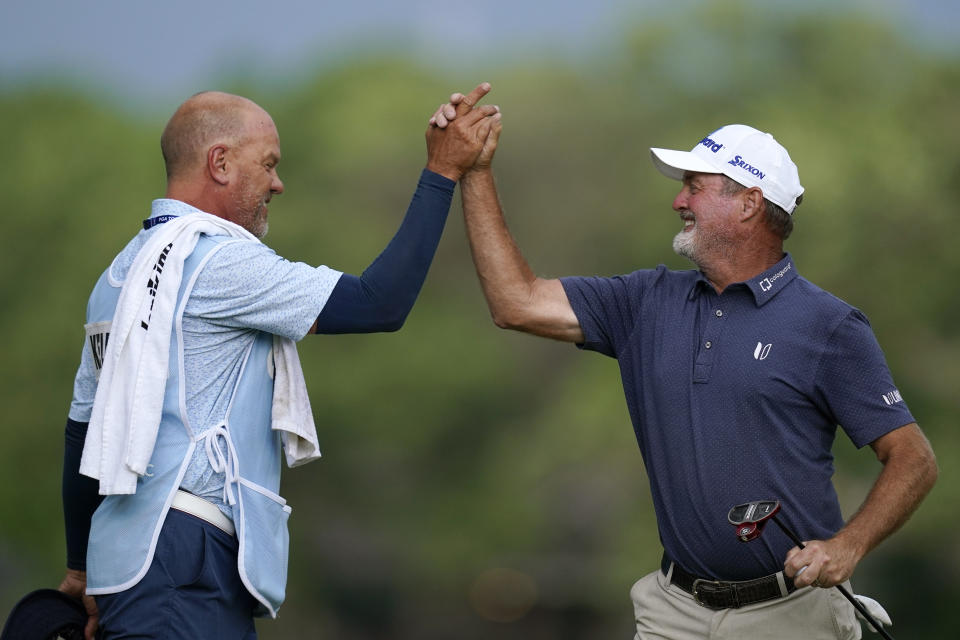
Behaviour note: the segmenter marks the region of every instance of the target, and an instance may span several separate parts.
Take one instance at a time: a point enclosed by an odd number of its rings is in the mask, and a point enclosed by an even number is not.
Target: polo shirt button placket
[[[723,311],[719,309],[718,308],[715,312],[716,317],[721,318],[723,315]],[[712,341],[706,341],[704,345],[706,349],[708,349],[712,348]]]
[[[698,350],[694,364],[693,377],[693,383],[709,383],[714,359],[719,356],[718,349],[713,348],[718,345],[717,340],[721,338],[723,323],[723,311],[717,306],[720,302],[716,295],[711,295],[709,299],[701,299],[698,314],[703,323]]]

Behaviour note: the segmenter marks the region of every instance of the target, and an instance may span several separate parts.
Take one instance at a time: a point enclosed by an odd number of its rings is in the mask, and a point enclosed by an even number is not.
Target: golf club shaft
[[[857,601],[849,591],[847,591],[843,585],[837,584],[836,587],[842,594],[861,614],[880,635],[887,640],[894,640],[884,629],[880,624],[876,622],[872,616],[859,601]],[[801,549],[805,549],[805,546],[796,534],[782,523],[776,516],[773,516],[773,520],[788,537]]]

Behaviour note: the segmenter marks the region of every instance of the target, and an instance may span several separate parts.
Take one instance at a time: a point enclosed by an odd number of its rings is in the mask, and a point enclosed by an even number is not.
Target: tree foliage
[[[774,133],[796,160],[807,192],[788,246],[802,274],[868,314],[904,396],[933,443],[944,473],[935,491],[906,527],[861,563],[856,584],[885,603],[904,637],[944,637],[958,582],[954,466],[960,347],[954,328],[960,305],[951,284],[960,273],[960,258],[950,235],[960,191],[957,60],[924,54],[868,14],[783,19],[748,4],[713,4],[693,15],[639,23],[615,52],[578,67],[517,62],[470,76],[436,77],[414,64],[384,58],[344,64],[287,93],[246,91],[275,116],[285,153],[280,171],[288,190],[273,207],[269,244],[289,258],[359,273],[385,244],[401,219],[424,159],[422,135],[427,117],[447,94],[489,79],[506,124],[495,167],[510,226],[535,270],[544,276],[621,273],[660,263],[687,268],[669,247],[679,223],[669,206],[677,185],[660,177],[647,159],[649,146],[685,148],[725,123],[744,122]],[[660,550],[646,481],[613,361],[566,346],[498,331],[488,319],[455,207],[421,298],[400,334],[308,338],[300,346],[325,458],[284,476],[284,491],[293,507],[289,596],[278,620],[259,626],[263,638],[567,638],[630,637],[632,625],[628,592],[631,582],[658,565]],[[6,157],[0,179],[6,214],[0,261],[0,331],[6,336],[0,458],[0,610],[28,589],[57,583],[64,557],[59,497],[63,426],[80,348],[85,300],[97,276],[149,212],[149,200],[164,193],[158,141],[163,119],[136,118],[114,106],[52,89],[0,93],[0,126]],[[857,452],[841,434],[836,445],[838,490],[847,516],[853,513],[879,469],[869,449]]]

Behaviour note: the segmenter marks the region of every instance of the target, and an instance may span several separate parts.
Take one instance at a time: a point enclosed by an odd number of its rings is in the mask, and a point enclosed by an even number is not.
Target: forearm
[[[796,547],[789,551],[784,564],[786,576],[792,578],[798,588],[813,584],[826,588],[839,584],[849,579],[860,560],[906,521],[932,487],[937,477],[937,467],[933,451],[917,425],[913,422],[888,433],[871,444],[884,467],[862,506],[843,528],[829,540],[816,540],[808,542],[803,549]]]
[[[466,229],[476,270],[493,320],[499,327],[513,329],[555,339],[573,342],[582,342],[584,338],[581,328],[560,281],[538,278],[531,269],[508,230],[500,205],[492,172],[489,167],[466,174],[460,183]]]
[[[531,298],[536,277],[523,256],[508,229],[501,208],[492,171],[488,168],[468,173],[461,182],[461,193],[466,230],[473,259],[483,292],[495,323],[503,328],[515,328],[516,321],[511,319],[519,317]]]
[[[76,422],[68,418],[65,433],[64,462],[62,480],[62,493],[67,552],[67,568],[85,572],[87,543],[92,515],[102,500],[98,490],[97,480],[80,475],[79,469],[87,427],[87,423]]]
[[[938,475],[936,461],[931,447],[916,425],[912,424],[900,428],[902,442],[895,448],[876,450],[883,468],[867,497],[857,512],[835,536],[836,540],[853,549],[857,560],[864,556],[905,523],[931,489]]]
[[[449,210],[455,185],[453,181],[429,171],[424,171],[406,214],[397,232],[384,250],[358,278],[344,273],[318,317],[315,332],[328,334],[339,333],[356,333],[397,330],[402,326],[420,291],[439,243]]]

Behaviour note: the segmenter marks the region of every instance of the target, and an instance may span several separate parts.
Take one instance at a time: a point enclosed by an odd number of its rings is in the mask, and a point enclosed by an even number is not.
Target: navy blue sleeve
[[[64,463],[62,481],[62,493],[67,553],[67,568],[86,571],[86,553],[92,515],[104,497],[99,495],[98,482],[91,478],[80,475],[79,469],[88,423],[74,421],[68,418],[65,431]]]
[[[627,340],[633,331],[637,314],[635,307],[643,293],[641,271],[626,276],[606,277],[565,277],[560,279],[572,308],[578,319],[585,338],[577,347],[598,352],[611,357],[617,357],[618,350]]]
[[[449,210],[456,183],[440,175],[424,169],[404,219],[399,229],[385,249],[359,277],[346,274],[342,275],[317,319],[316,333],[327,334],[396,331],[402,326],[419,293],[439,243]]]
[[[843,429],[857,447],[862,447],[891,431],[915,420],[895,385],[884,356],[866,317],[855,309],[839,324],[827,343],[817,370],[817,389],[835,420]]]

